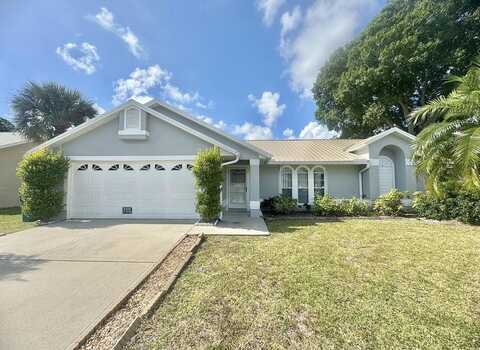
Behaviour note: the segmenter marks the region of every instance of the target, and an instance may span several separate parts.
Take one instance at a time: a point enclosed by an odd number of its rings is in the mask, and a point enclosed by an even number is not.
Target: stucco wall
[[[196,155],[199,150],[211,147],[212,145],[193,135],[155,117],[147,116],[147,124],[150,135],[146,140],[128,140],[118,137],[119,123],[118,117],[107,123],[63,145],[63,150],[66,156],[155,156]]]
[[[35,146],[34,142],[0,150],[0,208],[19,206],[18,190],[20,185],[20,180],[16,175],[16,169],[23,156],[27,151]]]

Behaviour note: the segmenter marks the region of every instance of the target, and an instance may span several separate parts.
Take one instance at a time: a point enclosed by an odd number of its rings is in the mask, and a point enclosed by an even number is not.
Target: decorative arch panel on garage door
[[[72,162],[69,182],[67,206],[67,214],[69,218],[149,218],[188,219],[199,217],[195,211],[195,195],[194,178],[192,172],[192,161],[176,160],[161,161],[157,160],[149,161],[111,161],[107,162],[97,161]]]

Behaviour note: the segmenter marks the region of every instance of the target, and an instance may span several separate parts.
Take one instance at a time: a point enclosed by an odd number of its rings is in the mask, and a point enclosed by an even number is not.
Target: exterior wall
[[[325,169],[326,187],[326,192],[336,198],[346,198],[359,197],[359,182],[358,175],[362,167],[358,165],[322,165]],[[260,165],[260,199],[266,199],[280,194],[280,170],[282,166],[278,165]],[[302,165],[311,171],[316,165]],[[309,182],[309,186],[313,188],[313,176],[310,176]],[[300,166],[294,165],[290,165],[295,170]],[[297,176],[293,176],[294,182]],[[294,189],[296,186],[294,183],[293,185]],[[313,199],[311,195],[309,200]]]
[[[196,155],[199,150],[213,146],[205,141],[153,116],[148,116],[147,121],[150,136],[144,140],[130,140],[120,138],[118,134],[119,117],[63,145],[63,151],[66,156],[169,156]]]
[[[247,148],[242,146],[235,142],[211,130],[172,111],[166,108],[159,106],[155,106],[155,110],[170,118],[182,123],[193,129],[218,141],[219,142],[236,150],[240,153],[240,159],[247,160],[253,158],[258,158],[258,154],[255,152]]]
[[[21,160],[26,152],[35,146],[34,142],[20,145],[0,150],[0,208],[19,206],[18,192],[20,184],[20,180],[16,175],[16,169],[18,164]]]
[[[415,167],[411,162],[412,148],[410,142],[398,136],[391,134],[368,145],[369,150],[370,166],[368,179],[369,189],[368,198],[373,199],[379,196],[379,167],[378,160],[380,156],[388,156],[395,162],[395,177],[396,187],[403,191],[409,191],[414,192],[419,188],[415,172]]]

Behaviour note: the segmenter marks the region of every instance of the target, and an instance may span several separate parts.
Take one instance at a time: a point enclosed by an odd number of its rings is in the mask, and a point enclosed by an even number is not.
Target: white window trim
[[[325,195],[328,194],[328,177],[327,172],[325,167],[321,166],[316,166],[311,169],[312,173],[312,192],[314,196],[314,173],[316,169],[320,169],[323,171],[324,175],[324,191]]]
[[[308,199],[308,203],[310,203],[312,202],[311,192],[312,185],[311,178],[311,169],[305,166],[300,166],[296,168],[295,171],[297,174],[296,178],[297,184],[297,200],[298,198],[298,192],[299,188],[298,183],[298,174],[301,169],[306,170],[307,174],[308,188],[307,186]],[[306,203],[300,203],[299,201],[299,204],[308,204]]]
[[[288,165],[286,165],[281,167],[280,168],[279,172],[278,185],[278,193],[281,195],[283,192],[283,186],[282,175],[283,169],[287,169],[286,168],[290,169],[292,176],[292,198],[297,198],[295,197],[294,196],[294,186],[295,188],[294,181],[294,177],[295,172],[294,168]]]
[[[126,108],[124,111],[124,130],[141,130],[141,110],[135,107],[129,107],[131,108]],[[138,112],[138,128],[127,128],[127,112],[131,110],[134,110]]]

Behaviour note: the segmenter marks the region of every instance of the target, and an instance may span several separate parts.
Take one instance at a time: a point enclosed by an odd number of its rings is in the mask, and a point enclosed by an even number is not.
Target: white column
[[[292,198],[297,199],[298,199],[298,182],[297,171],[298,167],[296,168],[294,168],[292,172]]]
[[[308,190],[309,204],[313,204],[314,198],[314,175],[313,170],[312,168],[308,168]]]

